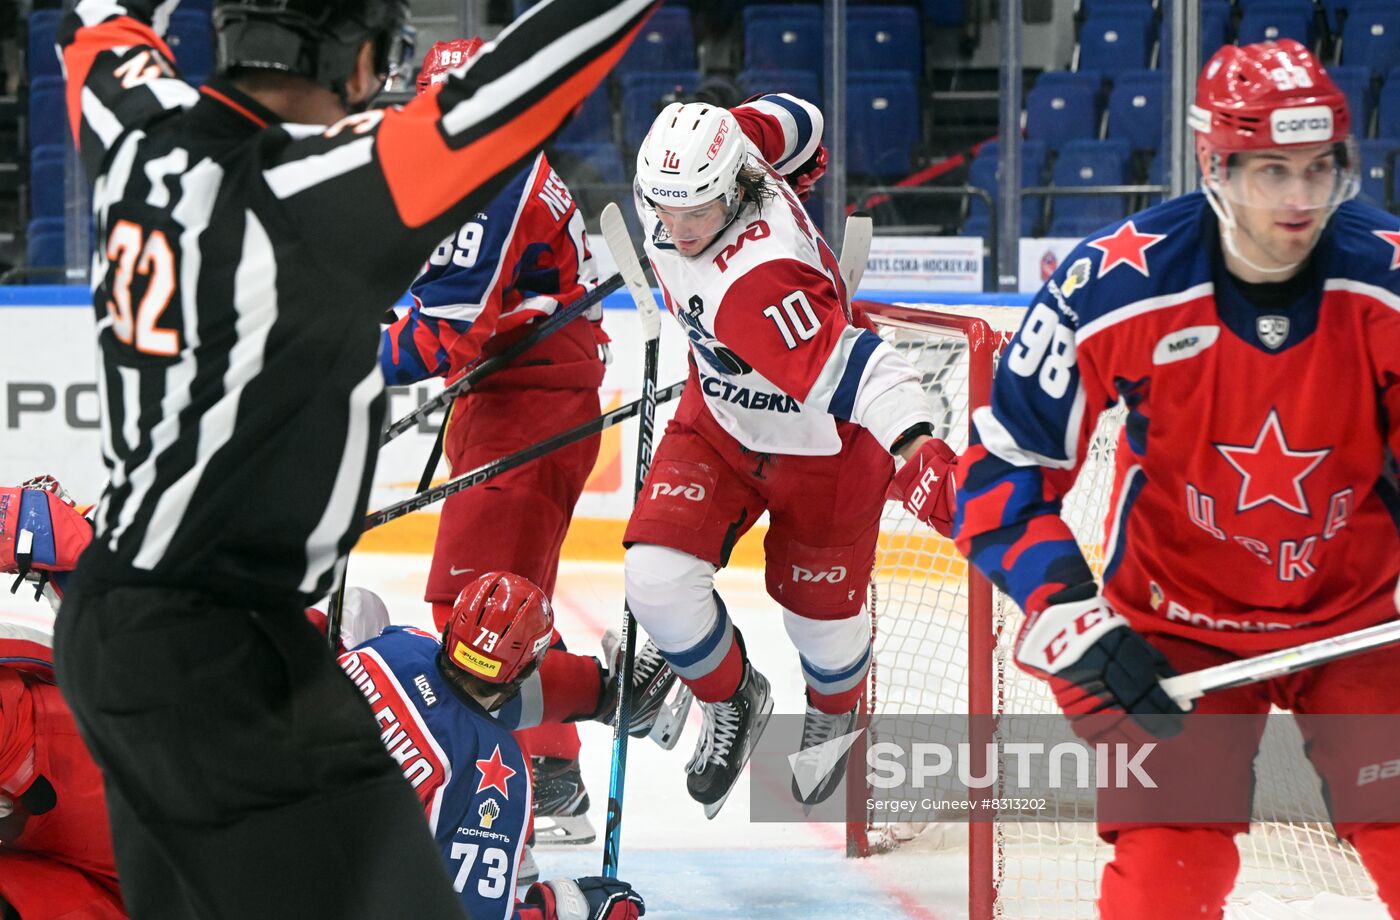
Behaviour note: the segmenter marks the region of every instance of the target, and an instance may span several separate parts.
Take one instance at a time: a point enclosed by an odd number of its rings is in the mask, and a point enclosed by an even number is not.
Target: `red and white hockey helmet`
[[[638,152],[635,185],[636,194],[648,204],[687,209],[721,198],[726,202],[727,222],[737,210],[739,199],[737,180],[740,170],[747,160],[747,151],[743,134],[735,117],[726,109],[706,103],[671,103],[656,117]]]
[[[1207,191],[1231,201],[1245,202],[1245,189],[1229,180],[1232,154],[1333,145],[1334,170],[1311,177],[1317,185],[1308,207],[1332,209],[1355,195],[1359,188],[1357,156],[1346,97],[1306,47],[1291,39],[1240,46],[1225,45],[1210,59],[1198,79],[1195,103],[1191,107],[1187,119],[1195,134]],[[1270,189],[1256,189],[1267,195]]]
[[[485,46],[483,40],[477,36],[464,39],[437,42],[428,50],[417,78],[417,92],[421,94],[426,91],[433,85],[445,82],[450,71],[465,65]]]
[[[446,656],[456,667],[487,683],[506,684],[516,680],[542,658],[550,643],[553,627],[553,609],[543,591],[526,578],[511,573],[489,572],[475,579],[460,592],[444,630],[443,647]]]

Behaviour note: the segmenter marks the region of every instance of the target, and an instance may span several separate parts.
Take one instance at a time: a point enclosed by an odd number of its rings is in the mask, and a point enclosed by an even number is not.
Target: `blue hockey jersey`
[[[423,803],[429,825],[442,853],[454,886],[473,920],[497,918],[529,920],[539,913],[532,907],[517,913],[515,890],[533,802],[529,766],[509,730],[473,701],[453,690],[437,666],[438,638],[412,627],[391,626],[378,636],[339,657],[340,665],[369,701],[386,747]]]

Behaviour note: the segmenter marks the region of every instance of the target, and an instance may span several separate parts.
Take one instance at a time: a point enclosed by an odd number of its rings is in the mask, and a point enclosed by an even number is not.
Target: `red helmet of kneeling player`
[[[479,682],[500,685],[518,683],[533,671],[549,646],[553,630],[553,612],[550,602],[541,589],[525,578],[511,573],[489,572],[469,583],[459,594],[443,633],[443,655],[452,667]]]
[[[484,45],[483,39],[477,37],[436,42],[427,52],[417,79],[417,92],[421,94],[434,85],[445,82],[450,71],[465,65],[479,52]]]
[[[1358,155],[1345,96],[1310,52],[1295,40],[1222,47],[1202,70],[1188,120],[1194,130],[1205,194],[1220,220],[1222,238],[1229,252],[1265,274],[1288,272],[1309,255],[1332,212],[1359,192]]]

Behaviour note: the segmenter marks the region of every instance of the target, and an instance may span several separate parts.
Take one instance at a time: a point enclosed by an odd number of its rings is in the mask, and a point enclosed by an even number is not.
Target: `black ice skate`
[[[589,799],[583,784],[578,761],[551,757],[531,757],[534,795],[535,842],[542,846],[588,844],[595,840],[596,832],[588,817]]]
[[[838,786],[843,776],[851,745],[850,740],[842,738],[855,730],[859,703],[848,712],[834,715],[817,710],[808,701],[805,714],[801,743],[798,752],[789,758],[793,774],[792,790],[794,797],[808,809],[826,800]]]
[[[678,679],[655,645],[647,639],[635,657],[632,686],[632,709],[628,735],[635,738],[650,737],[666,751],[674,748],[679,738],[694,695]],[[620,660],[620,634],[611,628],[603,635],[602,644],[610,675],[615,674]],[[612,713],[606,721],[610,725],[615,719],[616,701],[615,696],[607,704]],[[667,700],[677,686],[674,698]]]
[[[692,798],[703,804],[706,817],[712,820],[722,807],[749,759],[753,748],[764,729],[773,708],[768,680],[746,662],[744,677],[734,695],[721,703],[701,703],[704,721],[695,753],[688,765],[687,787]]]

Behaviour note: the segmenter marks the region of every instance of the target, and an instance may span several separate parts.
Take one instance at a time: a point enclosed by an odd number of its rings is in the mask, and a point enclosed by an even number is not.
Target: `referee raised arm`
[[[335,666],[301,610],[330,587],[336,562],[359,536],[385,405],[377,359],[380,317],[409,285],[427,254],[522,167],[619,58],[656,0],[558,0],[535,7],[464,71],[397,110],[363,111],[401,58],[404,0],[215,0],[220,76],[198,91],[184,82],[161,34],[178,0],[80,0],[62,29],[69,115],[93,192],[97,239],[94,282],[103,450],[110,478],[96,513],[94,542],[81,561],[56,625],[57,674],[105,778],[119,873],[130,915],[136,918],[442,918],[463,916],[414,795],[380,742],[372,708]],[[474,885],[490,867],[462,866],[458,876]]]

